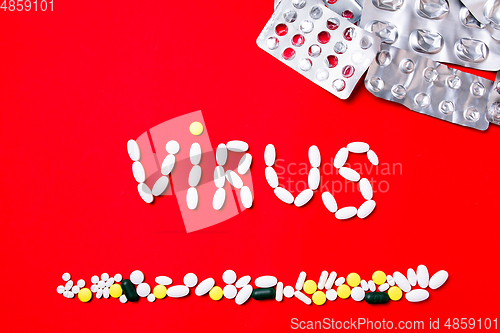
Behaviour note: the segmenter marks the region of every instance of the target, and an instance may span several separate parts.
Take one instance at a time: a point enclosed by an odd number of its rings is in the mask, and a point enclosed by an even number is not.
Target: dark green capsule
[[[136,291],[136,288],[134,284],[128,279],[124,279],[121,283],[121,287],[128,301],[135,302],[139,300],[139,297]]]
[[[256,300],[261,300],[274,299],[276,295],[275,289],[273,288],[257,288],[252,291],[252,298]]]
[[[365,296],[365,301],[370,304],[381,304],[388,303],[390,299],[388,294],[384,292],[367,292]]]

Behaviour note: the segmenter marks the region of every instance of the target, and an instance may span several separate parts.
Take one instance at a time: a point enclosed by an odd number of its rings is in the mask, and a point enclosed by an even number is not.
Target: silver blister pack
[[[490,26],[490,31],[495,39],[499,40],[500,34],[500,0],[460,0],[469,10],[476,19],[483,24]]]
[[[488,105],[487,119],[492,123],[497,124],[495,125],[500,125],[500,72],[498,72],[495,81],[493,85],[493,89],[491,93]]]
[[[327,7],[348,20],[355,25],[360,20],[362,12],[364,0],[323,0],[323,2]],[[282,0],[274,0],[274,8],[276,8]]]
[[[382,42],[404,50],[408,50],[422,55],[436,61],[446,62],[479,69],[496,71],[500,69],[500,42],[494,39],[484,24],[480,23],[459,0],[367,0],[364,5],[360,26],[367,30],[375,33],[381,38]]]
[[[484,78],[460,71],[411,52],[386,45],[382,45],[380,50],[368,71],[365,80],[365,86],[373,94],[378,97],[405,105],[408,109],[457,124],[481,130],[486,130],[489,124],[486,114],[488,100],[492,90],[493,82]]]
[[[325,6],[322,0],[282,0],[272,16],[257,39],[257,45],[270,54],[326,90],[342,99],[348,98],[355,86],[374,58],[380,46],[380,40],[372,34],[352,24]]]

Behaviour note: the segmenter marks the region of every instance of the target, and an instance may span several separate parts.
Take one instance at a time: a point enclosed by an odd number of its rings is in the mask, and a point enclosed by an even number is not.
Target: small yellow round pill
[[[167,288],[163,285],[158,285],[154,287],[153,292],[154,296],[158,299],[162,299],[166,297],[167,293]]]
[[[89,302],[92,298],[92,293],[90,289],[86,288],[83,288],[79,291],[78,296],[79,300],[83,302]]]
[[[377,271],[372,274],[372,279],[376,285],[381,285],[386,282],[386,274],[382,271]]]
[[[341,284],[337,289],[337,293],[339,298],[345,299],[349,298],[351,293],[351,290],[348,285],[344,284]]]
[[[396,301],[400,300],[402,297],[402,292],[400,288],[396,286],[393,286],[389,288],[388,293],[391,300]]]
[[[311,280],[308,280],[304,283],[303,288],[304,292],[308,294],[314,294],[317,290],[317,285],[315,281]]]
[[[347,277],[346,282],[352,287],[357,287],[360,283],[361,279],[359,275],[356,273],[350,273]]]
[[[199,122],[194,122],[190,125],[189,129],[192,135],[198,136],[202,134],[204,129],[202,124]]]
[[[223,292],[222,288],[218,286],[215,286],[210,290],[209,295],[211,298],[211,299],[216,301],[220,300],[223,296]]]
[[[326,296],[324,292],[322,291],[317,291],[313,294],[312,298],[313,302],[317,305],[323,305],[326,301]]]
[[[119,298],[122,294],[122,289],[120,285],[118,284],[113,284],[109,289],[110,296],[112,296],[114,298]]]

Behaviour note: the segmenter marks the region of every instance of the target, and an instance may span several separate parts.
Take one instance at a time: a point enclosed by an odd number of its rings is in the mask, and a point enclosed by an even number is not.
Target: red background
[[[303,320],[366,318],[373,320],[423,320],[453,317],[493,318],[498,315],[499,288],[494,287],[500,271],[498,263],[498,142],[500,127],[493,126],[483,133],[412,112],[405,107],[373,97],[360,83],[348,101],[339,100],[259,49],[254,42],[272,13],[274,1],[230,2],[186,2],[176,1],[118,2],[54,0],[54,12],[0,12],[0,117],[1,184],[0,263],[3,294],[0,315],[3,331],[143,331],[157,329],[177,331],[287,331],[294,316]],[[301,269],[317,281],[322,270],[336,270],[342,277],[353,271],[367,279],[378,269],[391,273],[424,263],[432,273],[444,268],[451,274],[447,283],[423,303],[412,304],[404,300],[379,307],[344,299],[308,307],[296,299],[285,299],[282,303],[250,301],[242,307],[226,299],[217,302],[192,295],[184,299],[122,304],[117,299],[94,299],[88,305],[55,293],[63,272],[69,271],[75,280],[106,272],[128,276],[133,269],[142,269],[151,285],[157,275],[167,275],[180,284],[185,273],[194,272],[202,279],[211,276],[223,287],[222,272],[233,268],[239,276],[273,274],[287,285],[294,285]],[[127,140],[164,121],[201,108],[213,146],[236,138],[248,142],[254,158],[252,169],[255,197],[254,207],[229,220],[202,231],[186,234],[175,198],[169,196],[149,206],[139,198],[126,149]],[[374,194],[378,206],[370,218],[338,221],[324,207],[317,192],[309,204],[301,209],[279,202],[265,181],[263,153],[267,143],[273,143],[284,162],[307,163],[307,148],[316,143],[325,161],[331,159],[339,148],[352,141],[368,141],[383,163],[402,163],[402,175],[364,175],[391,184],[388,192]],[[338,196],[339,206],[362,203],[358,192]],[[323,181],[340,179],[338,175],[330,175]],[[364,155],[350,161],[366,162]],[[482,73],[491,80],[493,73]]]

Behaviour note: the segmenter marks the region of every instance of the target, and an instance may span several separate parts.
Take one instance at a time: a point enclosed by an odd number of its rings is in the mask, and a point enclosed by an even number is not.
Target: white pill
[[[62,292],[64,293],[62,295],[67,298],[68,298],[69,292],[71,292],[66,290]]]
[[[248,145],[246,142],[238,140],[234,140],[233,141],[229,141],[226,145],[228,150],[235,152],[245,152],[247,151],[249,146]]]
[[[159,276],[155,278],[155,282],[160,285],[168,286],[169,285],[172,283],[172,279],[166,276]]]
[[[115,274],[114,278],[115,282],[121,282],[122,280],[122,275],[118,273],[116,274]]]
[[[68,281],[72,278],[71,277],[70,273],[67,273],[67,272],[63,274],[62,277],[63,281],[67,282]]]
[[[138,161],[140,158],[140,149],[136,141],[131,139],[127,143],[127,150],[128,154],[132,161]]]
[[[294,198],[292,194],[287,190],[281,187],[276,187],[274,190],[275,195],[282,201],[288,204],[292,204],[294,202]]]
[[[266,166],[271,167],[274,165],[276,158],[276,152],[275,148],[273,144],[268,144],[265,149],[264,156]]]
[[[245,186],[244,185],[241,189],[240,194],[242,203],[245,208],[251,208],[253,204],[253,196],[251,191],[249,187]]]
[[[99,299],[103,296],[103,289],[99,288],[96,293],[96,298]]]
[[[362,288],[365,292],[369,290],[369,287],[367,282],[365,281],[367,280],[361,280],[361,286]]]
[[[169,185],[169,178],[166,176],[161,176],[155,183],[152,189],[152,192],[153,196],[159,196],[163,194]]]
[[[103,297],[106,299],[108,299],[110,296],[109,288],[107,287],[106,286],[103,290]]]
[[[357,216],[362,219],[366,218],[367,217],[372,213],[375,208],[376,204],[374,200],[367,200],[360,206],[357,212]]]
[[[189,172],[188,182],[189,186],[194,187],[198,185],[201,179],[202,175],[202,170],[200,166],[198,165],[194,165],[191,169],[190,174]]]
[[[76,285],[74,285],[71,289],[71,290],[74,294],[78,294],[79,290],[80,292],[80,287],[79,287]]]
[[[223,289],[223,295],[228,299],[233,299],[235,298],[237,294],[237,290],[235,286],[233,285],[226,285]]]
[[[198,204],[198,192],[196,188],[194,187],[190,187],[187,192],[186,196],[186,200],[187,206],[190,210],[193,210],[197,208]]]
[[[276,301],[281,302],[283,299],[283,284],[282,282],[278,282],[276,288],[276,298],[275,296]]]
[[[261,276],[256,279],[254,283],[255,283],[256,287],[261,288],[269,288],[274,287],[277,283],[278,282],[276,277],[268,275],[264,276]]]
[[[309,160],[309,161],[312,167],[319,168],[319,167],[321,163],[321,157],[320,152],[317,146],[313,145],[309,148],[308,154]]]
[[[193,165],[197,165],[200,163],[201,159],[201,153],[202,153],[200,144],[195,142],[195,143],[192,144],[190,148],[190,160]]]
[[[97,284],[99,281],[99,277],[96,275],[95,275],[91,277],[91,281],[93,284]]]
[[[320,172],[318,168],[311,168],[308,174],[308,187],[312,190],[317,190],[318,187],[320,182]]]
[[[237,278],[237,277],[236,273],[232,270],[226,270],[223,274],[222,276],[223,282],[229,285],[234,284]]]
[[[152,303],[153,302],[156,300],[156,296],[155,295],[151,293],[151,295],[150,293],[147,297],[147,300]]]
[[[375,292],[376,291],[376,287],[374,281],[370,280],[369,279],[368,284],[369,288],[371,292]]]
[[[386,279],[388,284],[391,286],[394,286],[395,284],[394,278],[390,275],[387,275]]]
[[[236,188],[239,189],[243,186],[243,182],[239,175],[233,171],[232,170],[228,170],[226,173],[226,178],[231,185]]]
[[[429,297],[429,293],[427,290],[421,289],[416,289],[406,293],[405,298],[410,302],[420,302],[425,300]]]
[[[90,289],[92,293],[96,293],[98,289],[98,286],[95,284],[93,284],[90,288]]]
[[[309,189],[306,189],[297,195],[297,196],[294,200],[294,204],[298,207],[304,206],[306,204],[310,201],[313,196],[313,190]]]
[[[236,304],[241,305],[245,303],[251,296],[253,289],[251,285],[247,284],[237,293],[235,300]]]
[[[176,154],[179,152],[180,148],[180,146],[178,142],[174,140],[170,140],[166,145],[166,151],[170,154]]]
[[[170,154],[168,154],[163,161],[161,167],[161,173],[166,176],[170,174],[174,167],[176,162],[176,159],[174,155]]]
[[[343,147],[337,153],[334,159],[334,167],[338,169],[344,166],[344,165],[348,158],[349,154],[349,152],[347,148]]]
[[[105,282],[102,280],[100,280],[97,284],[97,286],[98,288],[103,289],[105,286]]]
[[[335,286],[337,286],[337,287],[345,283],[345,281],[346,281],[344,277],[342,277],[338,278],[335,282]]]
[[[245,286],[250,283],[251,279],[252,278],[248,275],[244,276],[239,279],[238,280],[235,285],[237,288],[241,288]]]
[[[336,212],[338,208],[337,203],[333,196],[330,192],[323,192],[322,195],[322,200],[325,206],[331,213],[335,213]]]
[[[360,191],[362,195],[365,200],[371,200],[373,197],[373,190],[371,185],[368,179],[364,178],[362,178],[359,182]]]
[[[354,287],[351,291],[351,298],[354,300],[359,302],[364,300],[365,296],[365,292],[362,288],[358,286],[359,287]]]
[[[242,175],[247,173],[252,163],[252,155],[248,153],[247,153],[243,155],[238,164],[237,172]]]
[[[85,287],[85,280],[81,279],[80,278],[77,282],[77,286],[81,288]]]
[[[395,273],[394,271],[393,277],[395,282],[401,290],[405,292],[409,292],[411,289],[411,287],[409,282],[403,274],[397,271]]]
[[[268,183],[271,187],[272,188],[276,188],[279,184],[279,182],[277,174],[275,170],[271,167],[267,167],[265,170],[265,177]]]
[[[364,153],[370,150],[368,149],[370,148],[368,144],[363,142],[352,142],[347,145],[347,150],[348,148],[349,152],[356,153]]]
[[[317,287],[320,291],[321,290],[325,288],[325,286],[328,276],[328,271],[323,271],[320,276],[319,281]]]
[[[295,289],[298,291],[302,290],[304,284],[307,276],[306,273],[307,272],[302,271],[299,275],[297,280],[296,282]]]
[[[225,182],[225,172],[223,167],[219,166],[217,166],[214,171],[214,181],[215,185],[217,188],[221,188],[224,186]]]
[[[445,283],[449,276],[448,272],[444,270],[440,270],[431,277],[429,283],[429,287],[432,289],[436,289],[440,287]]]
[[[134,270],[130,275],[130,279],[133,284],[138,285],[144,281],[144,274],[139,270]]]
[[[216,160],[218,165],[223,166],[226,164],[227,160],[227,149],[225,144],[222,143],[218,145],[218,146],[216,149]]]
[[[65,287],[61,285],[59,285],[56,290],[57,290],[57,293],[62,295],[65,291]]]
[[[65,286],[65,290],[68,291],[72,289],[70,288],[72,288],[74,284],[72,280],[70,280],[66,282]]]
[[[424,265],[419,265],[417,268],[417,279],[418,285],[422,288],[427,288],[429,284],[429,273],[427,267]]]
[[[407,271],[407,277],[409,282],[412,287],[416,286],[417,282],[417,276],[415,271],[411,268],[410,267]]]
[[[383,284],[379,286],[379,290],[380,292],[384,292],[388,290],[390,286],[389,285],[388,283],[383,283]]]
[[[348,219],[353,217],[357,214],[357,210],[356,207],[355,207],[350,206],[339,209],[335,214],[335,217],[340,220],[343,220]]]
[[[198,277],[193,273],[188,273],[184,276],[183,281],[184,285],[190,288],[195,287],[198,282]]]
[[[339,174],[346,179],[350,181],[356,182],[360,180],[360,176],[359,173],[354,170],[350,168],[345,167],[341,167],[339,170]]]
[[[150,203],[153,202],[154,198],[150,189],[145,183],[139,183],[137,188],[140,196],[146,203]]]
[[[72,291],[68,291],[67,294],[67,298],[74,298],[75,295]]]
[[[335,271],[331,271],[329,276],[325,284],[325,289],[330,290],[332,288],[337,277],[337,273]]]
[[[312,300],[300,291],[297,291],[294,293],[295,297],[296,297],[307,305],[310,305],[312,302]]]
[[[146,176],[144,168],[140,162],[137,161],[132,164],[132,169],[133,175],[135,179],[138,183],[141,183],[145,181],[146,177]]]
[[[101,276],[101,281],[102,279],[105,283],[109,278],[109,274],[107,273],[102,273]]]
[[[110,278],[106,281],[105,286],[109,288],[110,287],[115,283],[115,282],[114,278]]]
[[[150,294],[151,290],[149,284],[145,283],[140,283],[137,287],[137,294],[141,297],[146,297]]]
[[[226,193],[224,189],[225,188],[218,188],[215,193],[213,199],[213,208],[216,210],[220,210],[223,206],[225,202],[226,197]]]
[[[119,301],[123,304],[127,303],[128,300],[127,299],[125,295],[123,294],[119,297]]]
[[[167,289],[167,295],[170,297],[175,298],[179,298],[187,296],[189,293],[189,289],[187,286],[183,285],[174,285],[176,286],[172,286]]]
[[[326,293],[326,297],[329,301],[333,301],[337,299],[338,294],[337,293],[334,289],[328,289]]]
[[[294,295],[294,288],[291,286],[286,286],[283,290],[283,292],[284,296],[288,298],[292,298]]]
[[[379,160],[378,157],[374,151],[370,150],[367,153],[367,157],[370,162],[374,165],[377,166],[379,164]]]

